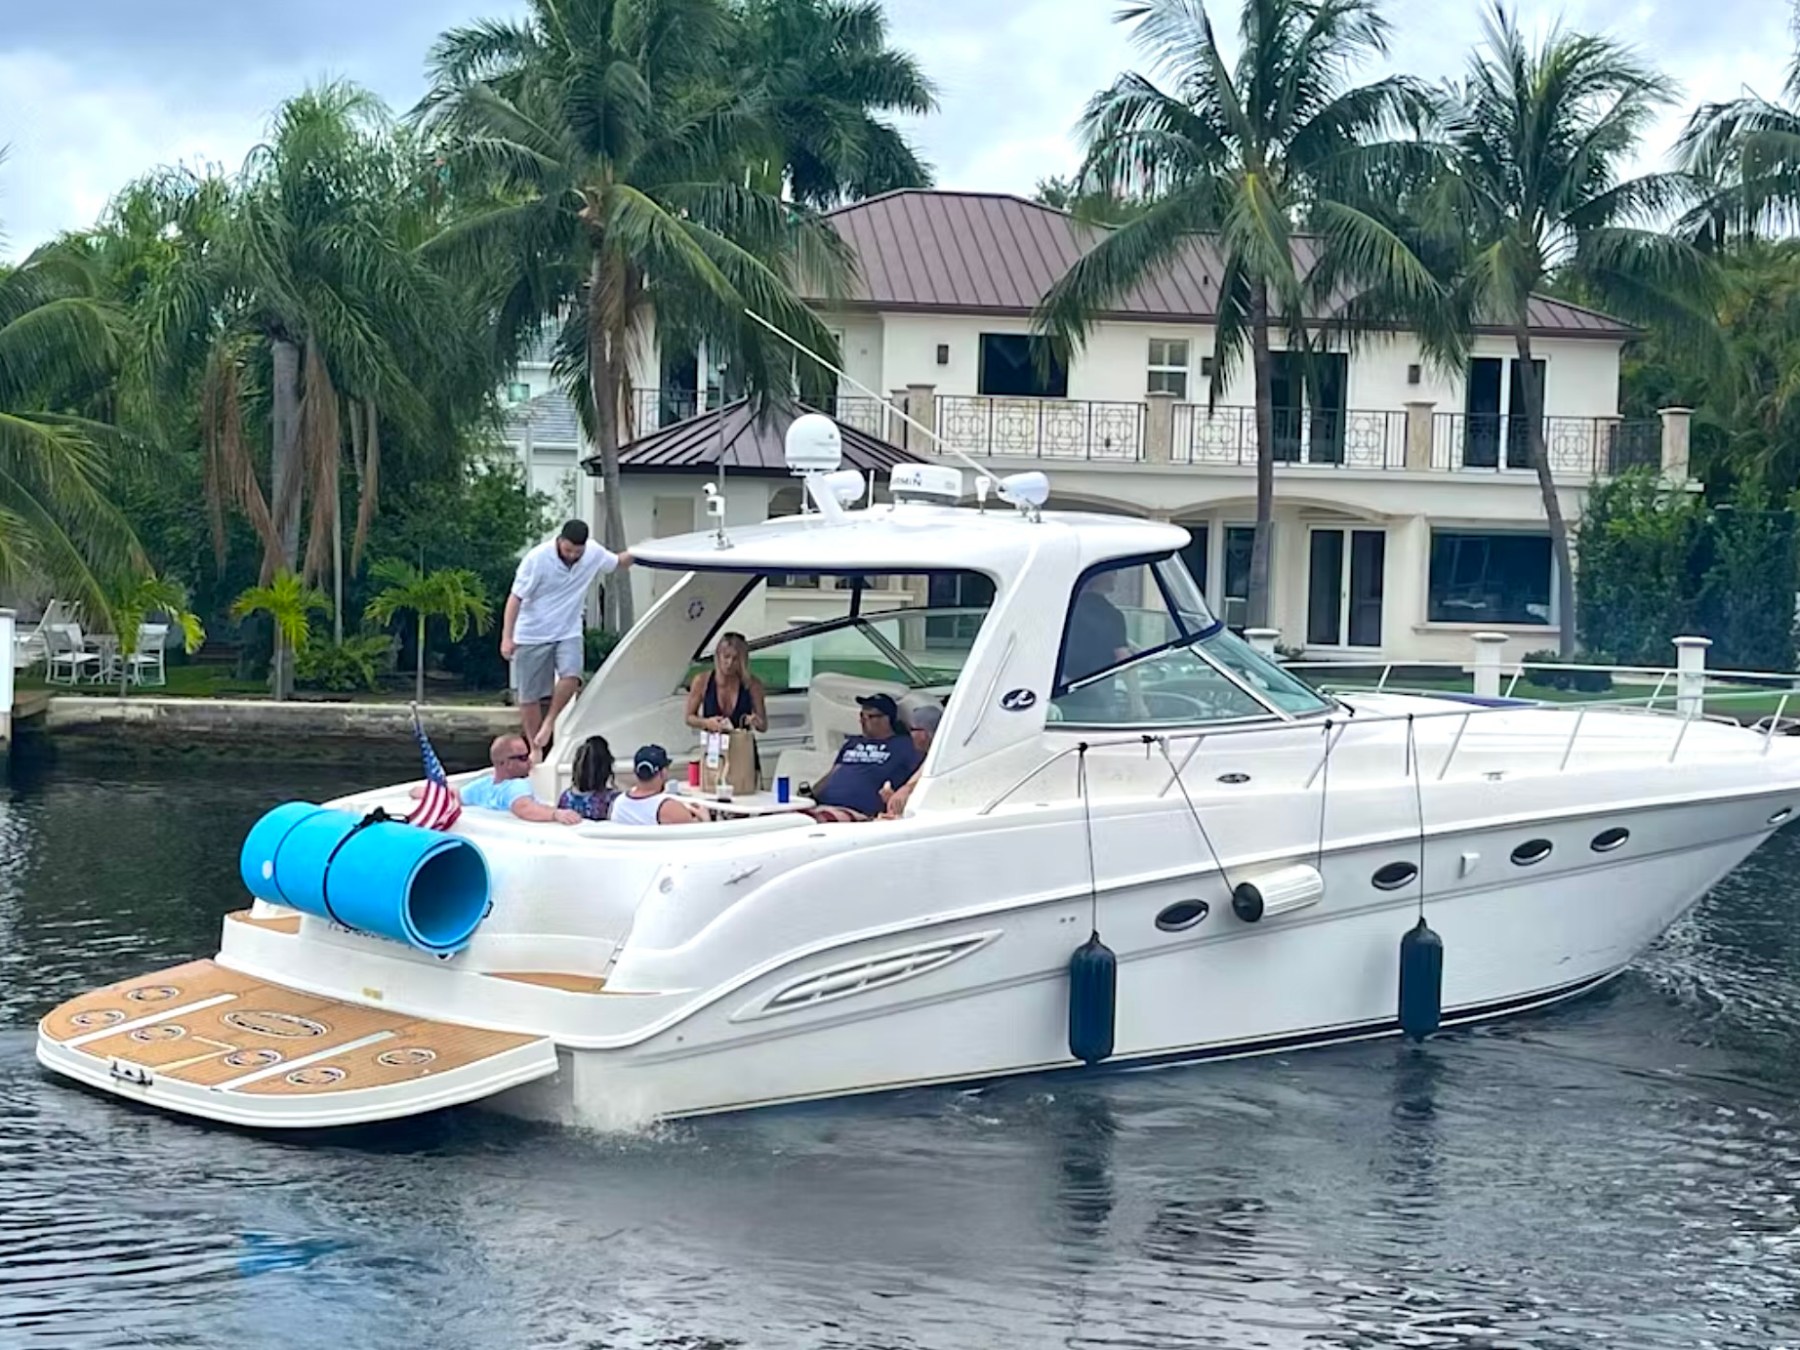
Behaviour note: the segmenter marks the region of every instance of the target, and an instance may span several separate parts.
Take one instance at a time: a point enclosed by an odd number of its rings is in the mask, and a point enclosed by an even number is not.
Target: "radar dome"
[[[784,438],[785,456],[788,467],[797,474],[832,472],[839,467],[842,457],[842,442],[838,426],[831,418],[819,413],[806,413],[796,418],[788,428]]]

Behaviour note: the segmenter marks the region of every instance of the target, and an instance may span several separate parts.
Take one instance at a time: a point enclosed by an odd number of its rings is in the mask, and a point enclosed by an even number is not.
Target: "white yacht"
[[[995,485],[941,464],[895,469],[890,501],[856,509],[864,485],[805,442],[796,457],[815,508],[788,520],[651,541],[633,549],[641,565],[668,573],[664,591],[564,716],[537,793],[552,800],[582,739],[602,732],[620,756],[654,742],[682,762],[697,750],[683,713],[687,683],[726,631],[765,632],[799,577],[823,579],[811,623],[752,640],[754,668],[767,674],[772,727],[760,744],[765,789],[700,825],[538,824],[471,808],[433,845],[463,859],[463,871],[360,872],[345,849],[324,905],[281,886],[253,833],[243,863],[256,903],[227,917],[217,955],[78,996],[41,1020],[37,1056],[58,1075],[169,1111],[262,1128],[370,1122],[477,1100],[533,1118],[602,1126],[1076,1067],[1124,1068],[1275,1051],[1493,1018],[1579,995],[1610,979],[1791,816],[1800,794],[1800,744],[1672,709],[1562,707],[1448,696],[1319,692],[1247,645],[1211,616],[1178,558],[1187,533],[1164,523],[1044,511],[1041,475]],[[797,798],[857,727],[855,698],[879,692],[944,712],[900,818],[819,824]],[[478,890],[471,931],[434,938],[434,887]],[[357,819],[412,809],[404,782],[327,804]],[[350,914],[357,892],[419,920],[391,937]],[[1412,1010],[1402,1008],[1402,939],[1413,943]],[[796,790],[784,803],[766,786],[779,776]]]

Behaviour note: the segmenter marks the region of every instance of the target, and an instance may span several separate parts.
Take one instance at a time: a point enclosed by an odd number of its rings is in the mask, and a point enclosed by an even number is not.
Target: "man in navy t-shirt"
[[[897,788],[908,781],[920,765],[920,754],[903,723],[895,700],[884,692],[858,699],[862,735],[846,738],[832,767],[812,788],[820,819],[837,820],[872,818],[883,811],[882,786]]]

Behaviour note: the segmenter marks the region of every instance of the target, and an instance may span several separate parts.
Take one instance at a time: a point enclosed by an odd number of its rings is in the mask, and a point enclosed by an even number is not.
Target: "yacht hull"
[[[1239,761],[1275,780],[1265,794],[1189,805],[1166,792],[873,825],[630,832],[605,856],[550,832],[528,845],[540,871],[514,861],[491,921],[466,952],[446,962],[306,916],[234,915],[216,967],[259,993],[241,1007],[290,1010],[359,1037],[420,1035],[501,1049],[447,1076],[448,1060],[364,1085],[358,1063],[315,1050],[291,1090],[213,1084],[205,1055],[234,1053],[237,1031],[204,1030],[205,1049],[131,1047],[121,1035],[162,1015],[120,1003],[132,1023],[71,1047],[72,1018],[106,990],[53,1010],[40,1026],[39,1058],[48,1068],[128,1099],[238,1124],[280,1128],[386,1119],[478,1099],[523,1117],[620,1129],[659,1119],[1081,1068],[1069,1051],[1068,960],[1095,930],[1118,957],[1112,1070],[1268,1053],[1396,1033],[1400,938],[1423,916],[1444,942],[1443,1023],[1449,1026],[1531,1010],[1585,992],[1618,973],[1793,814],[1800,777],[1786,755],[1754,760],[1756,780],[1689,779],[1680,793],[1627,798],[1618,779],[1603,792],[1571,775],[1442,784],[1443,823],[1420,819],[1411,785],[1333,783],[1326,819],[1301,767],[1291,786],[1272,775],[1267,755],[1206,766],[1210,775]],[[1312,866],[1318,878],[1253,922],[1232,908],[1234,885]],[[712,841],[677,855],[661,840]]]
[[[1102,1067],[1113,1070],[1280,1052],[1400,1033],[1396,1014],[1399,940],[1422,914],[1445,942],[1444,1025],[1451,1026],[1531,1011],[1590,991],[1620,972],[1767,837],[1768,801],[1750,800],[1706,810],[1726,832],[1709,843],[1572,868],[1557,876],[1461,886],[1333,911],[1327,906],[1136,951],[1119,941],[1116,1052]],[[744,987],[637,1045],[619,1049],[562,1048],[559,1074],[501,1095],[493,1105],[527,1117],[611,1128],[646,1120],[1082,1068],[1070,1056],[1067,1043],[1067,958],[1089,933],[1089,906],[1064,902],[877,939],[815,964],[830,971],[858,958],[877,965],[935,945],[966,943],[971,951],[915,978],[778,1017],[755,1015],[772,993],[795,982],[790,969]],[[1164,905],[1192,884],[1111,897],[1101,910],[1101,938]],[[1394,855],[1392,845],[1343,853],[1325,862],[1326,889],[1367,889],[1366,874]],[[1675,810],[1629,817],[1632,833],[1676,832]],[[1536,827],[1547,835],[1571,831],[1547,820]]]

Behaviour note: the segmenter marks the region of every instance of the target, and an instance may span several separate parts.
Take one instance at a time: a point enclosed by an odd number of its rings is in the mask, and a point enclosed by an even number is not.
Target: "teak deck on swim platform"
[[[579,994],[597,994],[604,991],[605,980],[603,976],[557,972],[489,972],[491,977]]]
[[[226,916],[227,921],[240,923],[253,927],[292,936],[300,933],[301,915],[297,914],[256,917],[250,909],[229,912]]]
[[[298,991],[201,960],[83,994],[53,1010],[40,1023],[39,1059],[53,1069],[123,1095],[197,1115],[255,1125],[322,1125],[390,1118],[466,1101],[554,1072],[555,1047],[544,1037],[465,1026]]]

